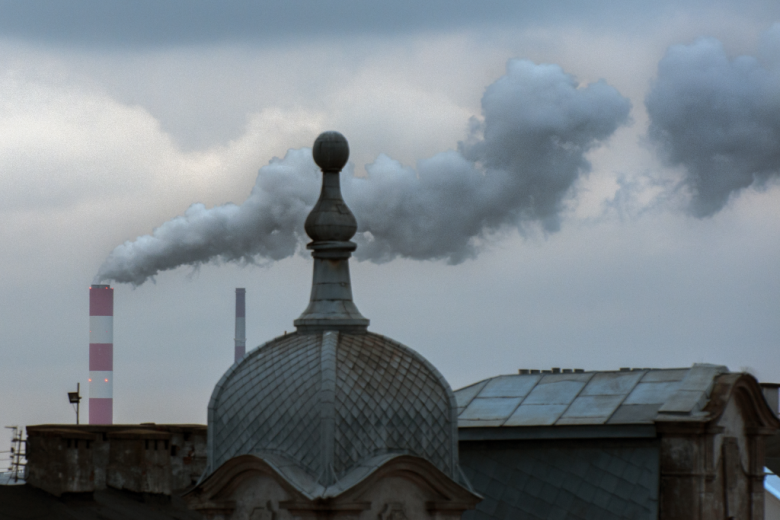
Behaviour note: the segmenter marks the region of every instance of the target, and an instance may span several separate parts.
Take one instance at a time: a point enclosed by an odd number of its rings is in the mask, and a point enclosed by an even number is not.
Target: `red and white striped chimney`
[[[89,424],[113,424],[113,289],[108,285],[91,285],[90,290],[90,334],[89,357]]]
[[[235,362],[239,362],[245,355],[246,349],[245,307],[245,288],[236,288],[236,303],[235,332]]]

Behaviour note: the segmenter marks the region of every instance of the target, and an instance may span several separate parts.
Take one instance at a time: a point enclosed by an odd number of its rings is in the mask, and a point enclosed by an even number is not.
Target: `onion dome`
[[[463,483],[458,464],[456,400],[448,382],[430,363],[412,349],[383,336],[367,331],[369,323],[353,303],[348,260],[357,245],[350,241],[357,229],[357,221],[342,198],[338,175],[350,155],[347,140],[338,132],[325,132],[315,140],[313,155],[324,176],[320,198],[307,218],[305,228],[312,241],[307,246],[314,258],[313,281],[309,306],[294,323],[297,330],[255,348],[226,372],[214,389],[208,409],[208,474],[235,458],[251,454],[276,467],[287,480],[313,497],[353,484],[394,457],[405,456],[424,460],[455,482]]]
[[[361,334],[328,331],[315,334],[292,333],[275,339],[255,349],[226,373],[215,387],[209,407],[208,459],[212,470],[234,457],[245,454],[277,455],[301,469],[322,486],[331,486],[358,468],[366,469],[378,460],[394,455],[411,455],[425,459],[451,478],[458,481],[456,404],[453,393],[443,376],[419,354],[395,341],[369,332]]]

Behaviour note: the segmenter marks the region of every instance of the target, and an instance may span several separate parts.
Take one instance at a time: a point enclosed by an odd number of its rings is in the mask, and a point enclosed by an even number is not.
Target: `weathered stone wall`
[[[171,485],[173,490],[178,491],[184,490],[194,485],[204,472],[207,464],[207,442],[205,429],[199,430],[183,426],[172,425],[167,428],[171,435],[170,441],[171,445]]]
[[[661,485],[660,520],[692,520],[719,519],[764,520],[764,438],[774,431],[773,427],[761,427],[757,414],[765,404],[738,390],[729,396],[728,400],[718,407],[716,418],[708,422],[678,421],[668,419],[656,423],[661,441]]]
[[[143,425],[41,425],[27,427],[28,447],[27,483],[57,496],[67,493],[89,493],[109,487],[140,493],[159,495],[178,494],[194,484],[206,468],[206,427],[199,425]]]
[[[81,493],[93,491],[95,478],[94,460],[95,446],[95,435],[83,431],[64,429],[55,429],[27,439],[27,453],[26,480],[31,485],[37,487],[57,496],[67,493]]]
[[[106,471],[107,479],[107,485],[116,489],[123,489],[139,493],[145,493],[171,495],[171,470],[170,433],[162,431],[148,430],[128,430],[126,431],[112,432],[108,436],[110,442],[109,463]]]

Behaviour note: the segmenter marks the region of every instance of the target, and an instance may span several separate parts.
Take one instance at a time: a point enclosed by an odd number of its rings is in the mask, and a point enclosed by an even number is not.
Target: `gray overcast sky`
[[[77,0],[66,4],[45,0],[5,1],[0,2],[3,15],[0,28],[8,36],[58,44],[75,45],[141,46],[211,44],[221,41],[245,41],[266,44],[281,41],[285,44],[295,40],[374,34],[391,37],[431,31],[453,31],[476,28],[488,33],[498,27],[517,29],[556,23],[585,23],[629,32],[677,12],[697,13],[704,9],[730,8],[727,1],[690,1],[681,6],[678,2],[663,0],[646,6],[641,2],[622,2],[618,0],[601,0],[585,4],[579,0],[561,0],[554,2],[499,0],[476,2],[469,0],[442,0],[385,2],[352,0],[292,0],[285,2],[257,2],[250,0],[170,0],[163,2],[151,0],[123,1]],[[776,14],[776,8],[759,0],[748,0],[741,5],[755,14]]]
[[[69,2],[0,0],[0,337],[4,425],[73,421],[65,393],[79,381],[86,396],[88,362],[88,286],[114,247],[159,230],[189,209],[206,219],[241,213],[257,219],[259,229],[278,229],[300,253],[300,207],[279,221],[279,211],[316,195],[303,151],[322,130],[337,129],[349,138],[352,154],[344,192],[363,229],[363,261],[352,260],[354,299],[374,330],[415,348],[435,364],[455,388],[520,368],[672,367],[707,361],[753,371],[761,380],[780,382],[780,100],[780,4],[773,1],[579,2],[441,1],[419,2],[298,1],[278,2]],[[265,249],[251,257],[259,264],[246,266],[221,260],[163,271],[139,287],[115,283],[115,422],[204,422],[210,390],[232,361],[234,287],[246,287],[248,344],[257,345],[289,330],[307,304],[312,266],[308,256]],[[188,261],[174,242],[164,251]],[[188,233],[206,233],[188,220]],[[268,245],[261,230],[255,243]]]

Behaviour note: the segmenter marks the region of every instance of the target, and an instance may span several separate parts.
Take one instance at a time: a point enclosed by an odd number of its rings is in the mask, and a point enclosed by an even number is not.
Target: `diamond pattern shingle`
[[[321,469],[316,451],[310,447],[320,445],[320,429],[309,426],[318,422],[319,415],[317,394],[320,389],[320,335],[304,335],[290,334],[265,345],[248,356],[223,384],[209,422],[209,435],[213,437],[213,458],[210,462],[214,470],[233,456],[262,450],[279,453],[295,460],[314,474],[318,474]]]
[[[232,366],[215,388],[209,408],[209,464],[212,471],[232,457],[253,452],[273,452],[292,460],[325,485],[329,485],[369,458],[388,453],[406,453],[424,458],[457,481],[457,442],[456,403],[450,387],[436,369],[411,349],[376,334],[351,334],[327,332],[321,334],[290,334],[272,341],[250,352],[240,364]]]
[[[361,460],[376,454],[395,451],[405,451],[428,460],[447,474],[453,475],[453,413],[449,387],[442,384],[441,376],[419,360],[409,349],[376,334],[344,335],[338,350],[336,402],[335,472],[342,475]]]
[[[658,517],[659,451],[652,443],[640,442],[618,446],[613,443],[592,442],[568,447],[562,444],[530,443],[497,449],[485,449],[484,445],[467,443],[461,444],[461,466],[477,492],[484,497],[475,510],[464,512],[463,520],[514,520],[520,518],[535,520],[565,519],[569,520],[600,519],[654,519]]]

